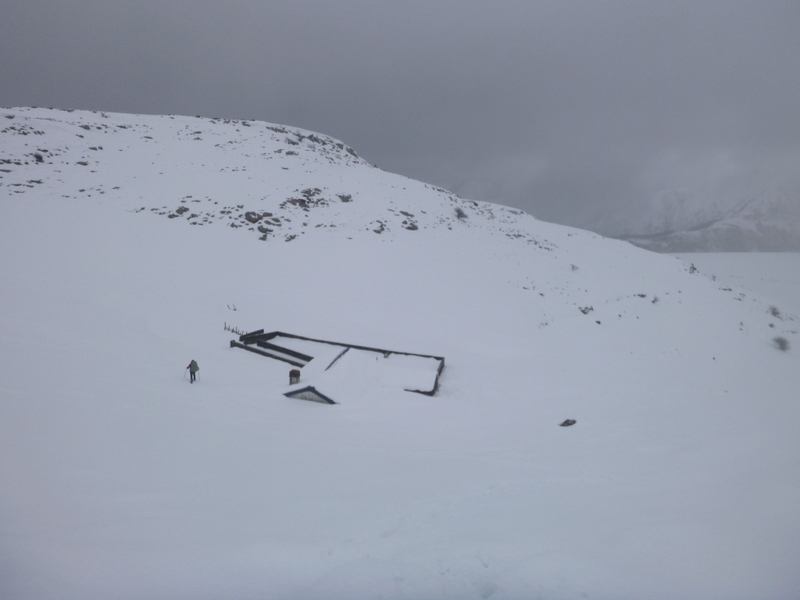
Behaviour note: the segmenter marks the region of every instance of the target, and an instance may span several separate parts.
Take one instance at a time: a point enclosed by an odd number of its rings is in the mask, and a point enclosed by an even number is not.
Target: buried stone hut
[[[444,357],[397,351],[305,337],[278,331],[268,332],[259,330],[241,335],[238,340],[230,340],[231,347],[244,349],[271,359],[285,362],[295,367],[290,374],[291,389],[284,394],[288,397],[298,398],[329,404],[338,403],[318,388],[324,388],[324,383],[345,378],[358,378],[376,386],[400,389],[410,392],[432,396],[436,393],[445,362]],[[314,385],[309,385],[303,372],[304,368],[314,362]]]

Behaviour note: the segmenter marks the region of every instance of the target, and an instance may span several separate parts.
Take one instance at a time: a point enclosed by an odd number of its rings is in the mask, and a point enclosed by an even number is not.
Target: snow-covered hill
[[[685,262],[587,232],[543,223],[510,208],[471,201],[371,166],[340,142],[319,134],[259,122],[3,108],[0,138],[0,290],[0,391],[0,593],[3,598],[790,598],[798,588],[800,472],[797,317],[778,302],[716,281]],[[257,329],[446,358],[437,394],[429,398],[386,383],[362,360],[336,381],[336,406],[287,398],[289,365],[231,347],[228,328]],[[201,365],[197,384],[181,379],[191,358]],[[304,370],[303,383],[324,383],[320,368]]]
[[[526,237],[514,224],[522,212],[497,205],[463,201],[445,190],[385,172],[360,159],[352,148],[327,136],[293,128],[260,122],[169,116],[137,116],[109,113],[31,109],[5,109],[5,127],[0,130],[4,143],[0,164],[0,187],[9,196],[35,193],[61,199],[100,199],[134,210],[180,219],[197,226],[220,224],[249,231],[262,240],[290,241],[316,228],[338,228],[340,232],[370,231],[391,234],[401,230],[448,228],[474,214],[496,222],[495,231],[511,237]],[[412,213],[413,202],[422,195],[432,203]]]

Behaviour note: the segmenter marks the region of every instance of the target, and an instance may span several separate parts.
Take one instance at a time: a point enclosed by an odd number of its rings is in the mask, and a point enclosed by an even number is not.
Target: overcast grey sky
[[[463,196],[518,206],[542,219],[577,225],[613,210],[638,211],[663,190],[686,190],[703,201],[731,202],[777,188],[800,199],[800,1],[583,1],[423,1],[113,0],[4,0],[0,25],[0,106],[45,106],[139,113],[178,114],[258,119],[315,130],[343,140],[380,167],[453,190]]]

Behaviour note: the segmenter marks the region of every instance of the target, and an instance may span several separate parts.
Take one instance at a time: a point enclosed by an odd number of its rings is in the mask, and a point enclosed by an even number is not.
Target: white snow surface
[[[800,422],[797,303],[779,291],[800,282],[799,263],[765,259],[760,268],[775,285],[757,289],[712,276],[713,270],[583,231],[543,223],[510,208],[475,202],[375,168],[325,136],[264,123],[16,108],[0,110],[0,533],[0,598],[7,599],[413,599],[422,598],[795,599],[800,588]],[[286,398],[289,365],[231,347],[224,323],[248,331],[261,329],[446,358],[437,396],[416,395],[360,374],[332,377],[334,406]],[[184,367],[194,358],[200,364],[199,381],[190,386]],[[256,226],[279,219],[263,241]],[[787,352],[776,348],[775,337],[789,341]]]

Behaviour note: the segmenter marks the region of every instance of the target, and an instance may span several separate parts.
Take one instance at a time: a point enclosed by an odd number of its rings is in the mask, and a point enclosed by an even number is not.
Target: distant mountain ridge
[[[638,226],[629,226],[627,232],[612,235],[642,248],[665,253],[703,252],[800,252],[800,201],[781,193],[774,193],[746,200],[727,210],[692,209],[682,198],[668,198],[648,221]]]

